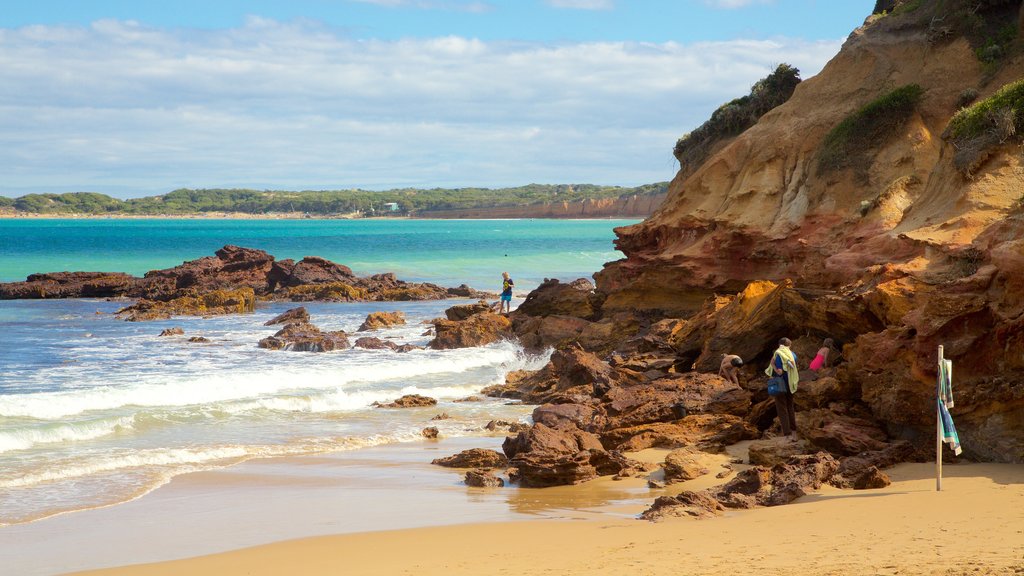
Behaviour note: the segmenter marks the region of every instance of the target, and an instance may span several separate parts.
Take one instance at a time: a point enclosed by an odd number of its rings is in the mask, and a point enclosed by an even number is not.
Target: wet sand
[[[459,472],[429,465],[428,460],[470,447],[496,447],[501,438],[468,438],[309,457],[256,461],[220,471],[184,476],[134,503],[0,529],[5,549],[17,551],[4,567],[13,574],[51,574],[114,566],[91,574],[113,575],[354,574],[476,574],[487,572],[546,574],[944,574],[1024,574],[1024,465],[947,464],[943,492],[936,492],[932,464],[903,464],[889,471],[894,484],[883,490],[845,491],[827,488],[787,506],[735,512],[710,520],[676,519],[653,525],[633,517],[663,491],[648,489],[644,479],[600,480],[577,486],[538,490],[466,488]],[[724,481],[713,477],[728,455],[708,458],[712,473],[687,486],[671,486],[668,493]],[[647,451],[639,456],[658,461],[664,451]]]

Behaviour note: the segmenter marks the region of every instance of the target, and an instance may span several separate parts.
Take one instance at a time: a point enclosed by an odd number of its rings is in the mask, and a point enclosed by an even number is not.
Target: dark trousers
[[[787,390],[784,393],[774,396],[775,405],[777,410],[777,414],[782,428],[783,435],[789,435],[796,430],[794,395]]]

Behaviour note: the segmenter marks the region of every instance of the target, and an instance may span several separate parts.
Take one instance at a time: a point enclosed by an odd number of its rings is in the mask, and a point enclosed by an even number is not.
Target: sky
[[[705,121],[718,105],[748,93],[751,85],[783,62],[798,67],[806,80],[818,72],[871,11],[874,0],[178,0],[171,2],[105,0],[38,0],[6,3],[0,13],[0,195],[14,197],[29,193],[89,191],[125,198],[162,194],[177,188],[244,188],[297,190],[515,186],[533,183],[585,183],[631,186],[670,180],[678,168],[671,152],[676,140]]]

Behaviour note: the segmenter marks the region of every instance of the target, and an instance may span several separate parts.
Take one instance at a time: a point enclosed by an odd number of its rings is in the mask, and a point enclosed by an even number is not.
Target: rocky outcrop
[[[490,470],[471,470],[466,472],[464,479],[464,483],[468,486],[485,488],[504,487],[504,480],[496,476]]]
[[[934,386],[937,345],[954,361],[956,405],[952,411],[967,457],[993,461],[1024,462],[1024,420],[1010,416],[1024,411],[1024,357],[1013,352],[1024,339],[1020,226],[1024,211],[1020,201],[1022,160],[1016,149],[1023,133],[1016,123],[995,142],[991,125],[979,139],[967,142],[952,121],[970,91],[978,102],[959,117],[983,114],[994,92],[1024,90],[1015,83],[1024,74],[1024,49],[1013,43],[998,47],[988,64],[978,60],[988,41],[981,30],[1020,29],[1020,1],[971,3],[925,2],[869,18],[819,74],[798,84],[789,101],[766,113],[754,126],[715,145],[702,164],[682,167],[663,205],[643,223],[618,229],[616,245],[626,256],[596,274],[596,292],[603,297],[598,314],[586,320],[598,322],[618,313],[683,320],[671,340],[683,366],[713,372],[722,353],[738,354],[750,365],[764,366],[778,337],[806,336],[810,355],[825,336],[838,342],[843,363],[824,386],[804,398],[805,406],[868,422],[855,442],[840,447],[814,433],[814,444],[841,453],[876,449],[883,436],[909,439],[926,448],[934,425]],[[888,110],[889,129],[876,131],[864,110]],[[846,427],[850,420],[829,421],[824,427]],[[1010,111],[1021,119],[1018,100]],[[858,131],[878,135],[865,141]],[[759,378],[752,368],[744,378]]]
[[[509,336],[511,323],[508,318],[502,315],[486,312],[471,316],[461,321],[453,321],[445,319],[437,319],[433,321],[435,336],[428,345],[431,349],[450,349],[483,346],[500,340]]]
[[[137,279],[124,273],[84,272],[56,272],[57,273],[30,274],[24,282],[0,283],[0,299],[28,299],[90,297],[120,297],[130,293]]]
[[[160,332],[159,336],[163,337],[168,336],[184,335],[184,330],[180,327],[173,327],[171,328],[165,329]]]
[[[592,319],[597,316],[603,296],[595,292],[593,283],[586,279],[581,278],[569,283],[562,284],[558,279],[545,279],[539,287],[529,293],[525,300],[517,308],[517,312],[530,316],[542,317],[555,315],[586,319]]]
[[[570,423],[562,423],[552,426],[536,423],[528,430],[521,432],[516,437],[508,437],[502,447],[509,460],[511,480],[524,487],[541,487],[577,484],[604,475],[614,475],[645,468],[642,464],[632,461],[618,453],[604,450],[597,436],[585,431]]]
[[[273,335],[259,341],[258,346],[265,349],[276,350],[311,352],[326,352],[350,348],[347,334],[343,331],[337,331],[323,332],[317,327],[307,322],[295,322],[287,325]]]
[[[405,325],[406,322],[404,313],[400,311],[394,312],[374,312],[369,314],[359,328],[358,331],[364,331],[375,330],[395,326]]]
[[[456,288],[445,288],[434,284],[405,282],[388,273],[359,278],[347,267],[319,257],[307,257],[298,262],[290,260],[275,261],[274,257],[262,250],[228,245],[216,251],[215,255],[185,262],[172,268],[150,271],[140,278],[121,273],[91,272],[63,272],[31,275],[23,282],[0,283],[0,299],[107,297],[139,298],[140,309],[155,311],[151,314],[132,314],[133,319],[164,318],[169,314],[209,314],[222,312],[190,312],[201,307],[186,299],[203,298],[210,293],[236,293],[247,289],[260,299],[297,302],[320,301],[399,301],[444,299],[452,297],[485,298],[491,296],[463,285]],[[166,307],[152,302],[169,303]]]
[[[653,506],[643,513],[640,517],[654,521],[675,516],[688,516],[705,517],[719,514],[726,509],[741,509],[759,506],[774,506],[786,504],[819,488],[834,475],[839,465],[835,459],[823,452],[812,455],[793,456],[784,463],[769,467],[759,466],[741,471],[730,482],[699,492],[685,492],[676,497],[663,497],[658,499]]]

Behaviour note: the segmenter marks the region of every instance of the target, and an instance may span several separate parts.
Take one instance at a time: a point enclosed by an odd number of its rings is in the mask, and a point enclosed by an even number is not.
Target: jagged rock
[[[460,468],[492,469],[505,467],[508,463],[506,456],[496,451],[492,450],[477,448],[473,448],[445,458],[434,459],[431,464],[447,467]]]
[[[748,414],[751,394],[714,374],[688,373],[643,384],[612,387],[603,398],[608,414],[608,428],[623,428],[656,422],[666,422],[679,419],[675,406],[681,406],[687,414],[713,413]]]
[[[795,435],[781,436],[752,442],[748,448],[748,456],[752,465],[771,466],[787,461],[794,456],[806,454],[808,450],[807,442]]]
[[[434,439],[438,438],[439,432],[438,428],[434,427],[426,427],[421,432],[424,437],[430,439]]]
[[[674,497],[664,496],[657,498],[651,506],[640,515],[642,519],[654,522],[676,517],[699,518],[708,518],[720,515],[726,510],[717,500],[706,492],[685,491]]]
[[[666,456],[663,467],[665,474],[665,480],[667,484],[678,482],[691,480],[706,474],[710,471],[703,466],[692,449],[686,448],[680,448],[672,451]]]
[[[134,304],[121,309],[116,312],[117,317],[130,321],[139,321],[169,319],[172,315],[194,315],[205,316],[252,312],[255,307],[255,294],[250,287],[233,290],[215,290],[210,292],[189,294],[166,301],[155,301],[143,299]]]
[[[555,427],[564,422],[569,423],[583,430],[591,429],[595,423],[595,419],[598,415],[597,410],[592,406],[580,404],[570,404],[546,404],[535,408],[532,414],[532,418],[535,423],[541,423],[551,427]]]
[[[159,336],[163,337],[167,336],[184,335],[184,330],[180,327],[174,327],[162,330]]]
[[[664,489],[666,485],[661,481],[653,479],[648,479],[647,483],[649,488],[654,489]]]
[[[351,284],[357,279],[350,268],[319,257],[305,257],[297,263],[289,259],[274,262],[268,277],[269,289],[272,291],[280,287],[284,288],[305,285],[325,284],[343,282]]]
[[[798,428],[809,443],[819,449],[823,449],[837,456],[853,455],[883,449],[887,444],[887,435],[876,423],[863,419],[840,415],[825,409],[816,409],[797,413]]]
[[[397,351],[399,346],[393,342],[374,337],[359,337],[355,342],[353,346],[359,348],[377,350],[385,349]]]
[[[208,343],[212,341],[210,339],[200,336],[195,336],[188,338],[188,342],[193,343]]]
[[[555,315],[539,317],[512,314],[512,329],[521,343],[527,350],[539,352],[548,348],[560,349],[570,346],[579,346],[589,352],[606,353],[635,333],[637,327],[624,316],[618,316],[594,322],[572,316]]]
[[[450,415],[445,412],[443,412],[438,414],[431,418],[432,421],[450,419]]]
[[[405,325],[406,322],[404,313],[399,310],[394,312],[374,312],[369,314],[357,331],[363,331],[374,330],[399,325]]]
[[[537,288],[529,293],[527,297],[516,310],[516,314],[541,317],[548,316],[566,316],[585,319],[591,319],[595,317],[603,299],[601,295],[594,291],[594,285],[588,280],[581,278],[567,284],[562,284],[556,279],[547,279]]]
[[[317,327],[311,324],[303,322],[295,322],[285,326],[272,336],[260,340],[258,344],[260,348],[275,350],[314,352],[324,352],[350,348],[346,332],[342,331],[323,332]]]
[[[889,477],[875,467],[871,467],[855,479],[852,487],[857,490],[874,489],[884,488],[890,485],[891,481]]]
[[[300,306],[289,310],[280,314],[267,322],[263,325],[268,326],[279,324],[285,324],[297,322],[303,322],[308,323],[310,319],[309,314],[305,307]]]
[[[415,394],[407,394],[392,402],[383,404],[376,402],[372,405],[383,408],[398,408],[421,407],[432,406],[438,404],[436,399]]]
[[[193,295],[203,295],[210,292],[219,291],[228,292],[246,288],[255,293],[264,294],[267,290],[267,275],[271,268],[274,258],[263,250],[227,245],[215,252],[215,256],[189,261],[172,268],[147,272],[144,277],[150,293],[144,296],[150,299],[165,301],[180,297],[183,290],[190,289]]]
[[[433,349],[449,349],[481,346],[495,342],[507,336],[511,325],[507,317],[497,314],[486,312],[469,317],[465,320],[456,322],[444,319],[438,319],[433,321],[436,337],[427,345]]]
[[[872,469],[887,468],[911,458],[914,452],[914,448],[909,442],[901,441],[889,445],[880,450],[843,458],[837,471],[829,481],[833,486],[846,489],[854,488],[861,483],[867,484],[874,482]]]
[[[423,350],[423,347],[410,344],[403,344],[396,347],[395,351],[399,353],[404,353],[417,350]]]
[[[626,452],[631,452],[653,447],[666,448],[674,448],[711,442],[717,444],[732,444],[726,440],[733,438],[750,439],[751,434],[757,435],[739,417],[728,415],[697,414],[670,422],[658,422],[623,428],[606,428],[599,433],[603,446]]]
[[[466,472],[464,481],[466,485],[474,487],[480,487],[487,488],[504,486],[504,481],[487,470],[471,470]]]
[[[540,424],[535,424],[527,431],[521,432],[515,437],[509,437],[503,444],[503,449],[509,460],[509,465],[517,470],[512,480],[524,487],[540,487],[577,484],[597,477],[599,472],[591,462],[595,452],[604,452],[596,436],[572,426],[553,428]]]
[[[475,304],[466,304],[453,306],[445,310],[446,318],[451,321],[459,321],[464,320],[476,314],[491,311],[491,305],[485,301],[481,301]]]
[[[825,452],[811,455],[801,455],[793,456],[784,463],[780,463],[768,468],[759,466],[739,472],[734,479],[723,485],[709,489],[709,493],[724,506],[728,508],[750,508],[758,505],[765,506],[774,506],[788,503],[806,494],[808,490],[817,490],[834,474],[839,465],[837,461]]]

